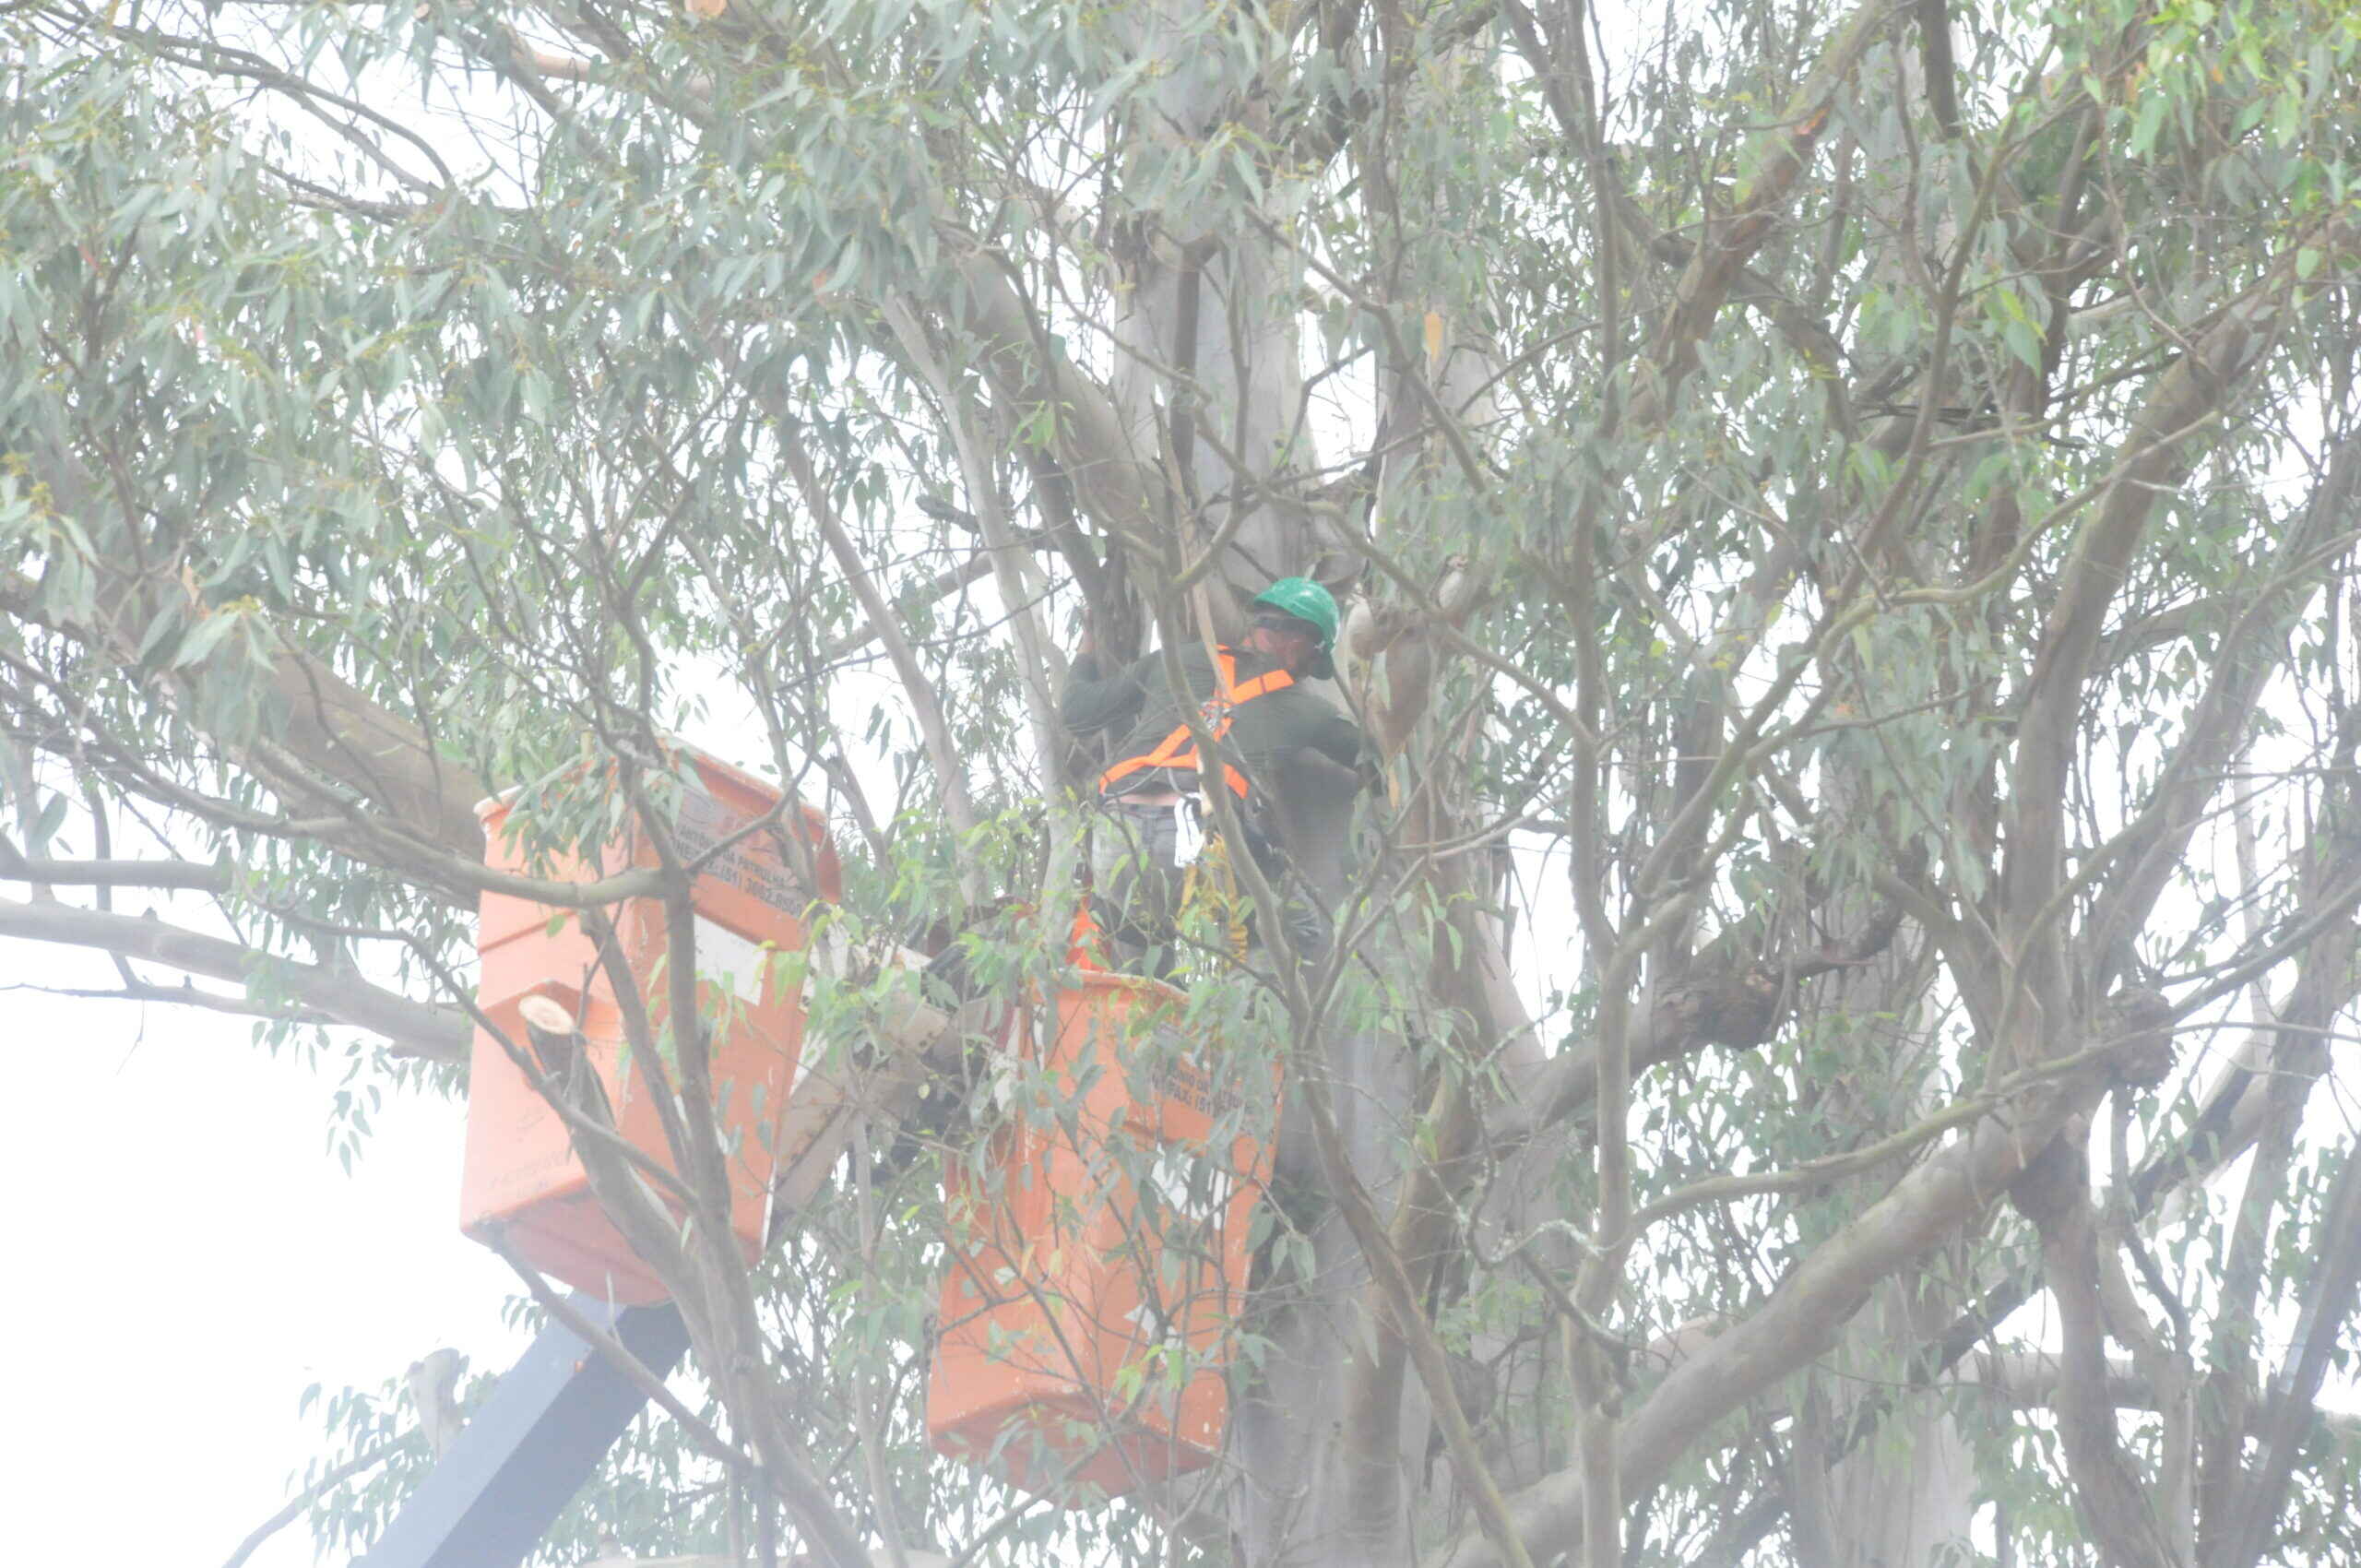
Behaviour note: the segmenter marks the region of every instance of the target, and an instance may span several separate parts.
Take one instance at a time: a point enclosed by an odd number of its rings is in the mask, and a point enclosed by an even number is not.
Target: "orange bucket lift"
[[[701,1002],[718,1012],[709,1052],[724,1146],[730,1148],[730,1227],[748,1260],[757,1257],[765,1235],[778,1127],[799,1064],[804,1017],[801,992],[780,986],[767,950],[800,951],[808,939],[802,918],[813,897],[782,850],[777,830],[766,828],[740,838],[712,861],[693,885]],[[555,1279],[621,1304],[661,1301],[667,1292],[599,1207],[563,1121],[493,1037],[480,1027],[474,1039],[461,1200],[461,1228],[481,1241],[497,1227],[518,1255]],[[621,1135],[657,1164],[671,1162],[647,1081],[633,1065],[614,991],[575,912],[488,891],[480,902],[478,1005],[520,1050],[531,1050],[518,1006],[529,996],[547,996],[573,1015]],[[705,755],[688,753],[702,790],[687,791],[674,829],[682,850],[694,855],[728,839],[782,799],[777,789]],[[659,981],[668,945],[660,900],[638,898],[609,911],[626,961],[658,1031],[665,1026],[667,987]],[[653,849],[635,824],[591,864],[575,859],[539,868],[538,875],[585,881],[658,863]],[[788,818],[810,847],[822,900],[840,899],[841,877],[821,815],[802,805]],[[480,806],[491,867],[531,874],[526,852],[505,830],[513,802],[507,797]]]
[[[1070,1130],[1062,1119],[1022,1115],[998,1137],[982,1181],[956,1170],[946,1182],[953,1257],[940,1300],[940,1338],[930,1378],[926,1423],[934,1447],[1056,1499],[1080,1501],[1086,1487],[1109,1497],[1207,1465],[1218,1455],[1229,1410],[1226,1370],[1247,1279],[1252,1218],[1271,1174],[1270,1141],[1246,1134],[1215,1139],[1237,1094],[1208,1070],[1205,1043],[1182,1038],[1146,1015],[1179,1010],[1182,993],[1152,979],[1085,971],[1079,984],[1017,1019],[1016,1048],[1040,1060],[1067,1095],[1081,1087]]]

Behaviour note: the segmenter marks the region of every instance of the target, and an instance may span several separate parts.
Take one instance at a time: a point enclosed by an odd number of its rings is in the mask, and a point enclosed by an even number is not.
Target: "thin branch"
[[[2322,1253],[2297,1326],[2295,1345],[2273,1379],[2263,1420],[2260,1459],[2236,1494],[2232,1517],[2216,1561],[2226,1568],[2251,1568],[2270,1546],[2298,1452],[2312,1429],[2316,1396],[2361,1288],[2361,1153],[2349,1149],[2319,1232]]]
[[[1964,1098],[1908,1128],[1858,1148],[1771,1172],[1706,1178],[1655,1200],[1639,1211],[1631,1225],[1634,1235],[1661,1221],[1709,1204],[1732,1202],[1749,1196],[1812,1191],[1911,1154],[1951,1131],[1978,1120],[2029,1088],[2118,1054],[2119,1047],[2112,1041],[2014,1073],[1988,1090]]]
[[[301,1516],[314,1503],[347,1481],[375,1466],[401,1448],[405,1440],[394,1440],[363,1452],[308,1487],[243,1538],[223,1564],[223,1568],[240,1568],[267,1539]]]
[[[0,854],[0,881],[22,881],[42,885],[113,888],[125,886],[227,894],[233,886],[232,875],[227,866],[180,861],[122,860],[70,861],[27,857],[6,851]]]
[[[762,1471],[753,1459],[681,1401],[659,1377],[626,1348],[550,1287],[549,1282],[514,1250],[503,1230],[494,1229],[487,1233],[492,1246],[523,1283],[535,1301],[569,1331],[583,1340],[639,1392],[669,1414],[701,1450],[740,1474],[760,1479]]]
[[[809,511],[882,642],[910,701],[943,789],[945,816],[960,834],[971,833],[979,825],[963,766],[940,699],[868,566],[860,554],[813,469],[802,434],[802,425],[767,388],[756,391],[775,422],[783,457]]]

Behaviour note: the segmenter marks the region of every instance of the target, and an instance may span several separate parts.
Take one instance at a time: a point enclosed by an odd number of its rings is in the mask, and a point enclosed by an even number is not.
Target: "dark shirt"
[[[1109,764],[1150,754],[1182,723],[1183,705],[1167,680],[1163,653],[1154,652],[1107,676],[1098,655],[1078,657],[1061,701],[1061,720],[1077,735],[1112,730],[1124,737],[1109,754]],[[1285,754],[1310,747],[1347,768],[1359,767],[1367,743],[1358,724],[1328,702],[1297,683],[1238,703],[1220,744],[1252,781],[1274,776],[1271,764]],[[1189,687],[1188,707],[1192,708],[1213,697],[1217,685],[1215,662],[1201,643],[1180,648],[1177,656]],[[1143,769],[1117,781],[1110,791],[1118,795],[1150,787],[1195,787],[1193,770]],[[1240,685],[1275,667],[1275,661],[1246,650],[1235,655],[1236,682]]]

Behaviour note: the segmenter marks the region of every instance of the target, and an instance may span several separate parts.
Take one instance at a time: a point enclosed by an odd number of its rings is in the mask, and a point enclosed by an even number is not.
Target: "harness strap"
[[[1216,695],[1200,708],[1214,739],[1218,742],[1228,734],[1238,705],[1295,684],[1292,675],[1284,669],[1271,671],[1238,684],[1234,652],[1226,647],[1216,649],[1217,690]],[[1155,766],[1202,770],[1202,763],[1186,724],[1176,728],[1147,754],[1118,761],[1104,771],[1098,779],[1101,792],[1125,777]],[[1224,764],[1224,782],[1242,802],[1249,795],[1248,779],[1235,766]]]

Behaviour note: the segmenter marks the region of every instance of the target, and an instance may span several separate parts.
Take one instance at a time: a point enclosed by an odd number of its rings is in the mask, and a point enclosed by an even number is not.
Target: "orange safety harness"
[[[1214,740],[1225,738],[1238,706],[1263,695],[1294,685],[1294,679],[1285,669],[1272,670],[1241,684],[1237,683],[1235,656],[1227,647],[1216,649],[1218,686],[1216,695],[1201,707],[1201,713]],[[1116,782],[1134,773],[1154,767],[1202,769],[1202,763],[1186,724],[1175,728],[1152,752],[1114,763],[1103,772],[1098,782],[1102,793]],[[1240,801],[1249,794],[1248,779],[1236,766],[1224,764],[1224,781]]]

